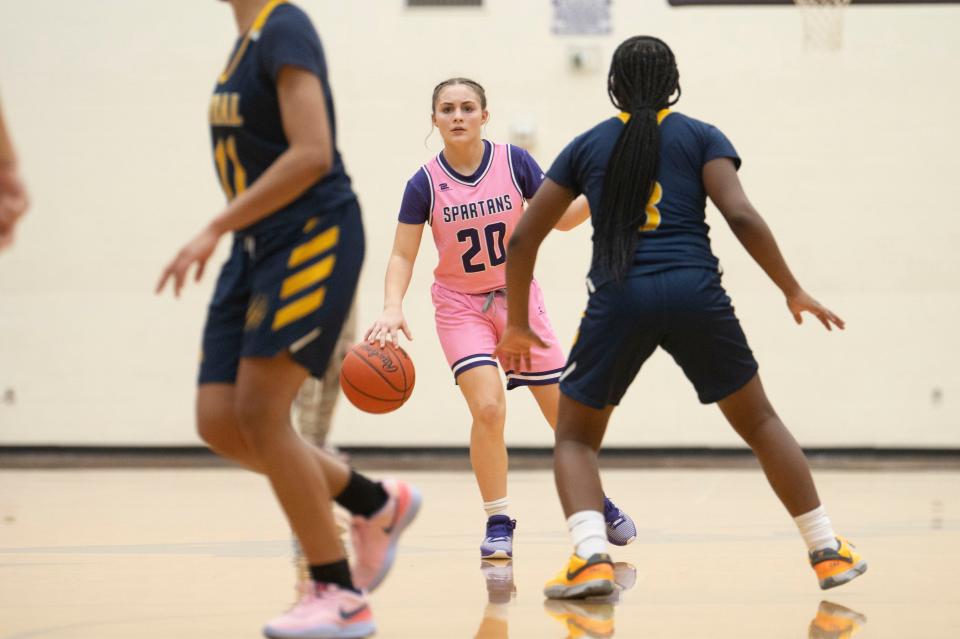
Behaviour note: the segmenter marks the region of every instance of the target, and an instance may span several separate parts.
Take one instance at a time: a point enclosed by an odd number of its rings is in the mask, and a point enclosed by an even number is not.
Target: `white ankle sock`
[[[487,502],[483,502],[483,507],[488,517],[488,518],[495,515],[508,515],[509,498],[505,496],[503,498]]]
[[[810,552],[828,547],[833,548],[837,547],[836,537],[830,520],[822,505],[813,510],[794,518],[800,533]]]
[[[587,559],[592,555],[598,553],[607,553],[606,525],[603,513],[596,511],[580,511],[570,516],[567,520],[567,524],[571,539],[575,548],[575,553],[583,559]]]

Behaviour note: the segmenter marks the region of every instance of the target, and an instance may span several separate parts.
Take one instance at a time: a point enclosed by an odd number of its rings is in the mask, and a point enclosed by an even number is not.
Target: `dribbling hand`
[[[179,297],[182,288],[186,280],[188,270],[193,264],[197,264],[193,281],[199,281],[202,276],[207,262],[214,251],[221,235],[208,227],[182,248],[176,256],[163,271],[155,291],[158,295],[162,292],[168,279],[173,278],[173,289],[175,297]]]
[[[500,359],[504,362],[506,370],[521,371],[531,371],[531,359],[530,350],[534,345],[543,348],[548,348],[548,344],[533,331],[529,326],[519,327],[508,325],[505,330],[500,341],[496,347],[493,356]]]
[[[816,316],[828,331],[832,330],[832,325],[837,327],[842,330],[845,328],[845,322],[838,316],[818,302],[807,293],[802,290],[797,293],[786,298],[786,303],[797,324],[803,324],[802,312],[807,312]]]
[[[401,330],[409,341],[414,339],[401,310],[385,310],[381,316],[366,332],[364,336],[364,341],[368,341],[372,344],[378,341],[381,348],[385,347],[386,342],[390,341],[395,345],[399,345],[398,338],[399,333]]]

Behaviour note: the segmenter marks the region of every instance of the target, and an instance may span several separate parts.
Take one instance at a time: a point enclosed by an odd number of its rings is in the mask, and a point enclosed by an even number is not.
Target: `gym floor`
[[[605,470],[605,491],[636,520],[640,536],[632,546],[612,549],[622,590],[610,600],[585,604],[544,604],[542,583],[562,567],[570,550],[551,474],[544,470],[515,471],[511,476],[511,514],[518,519],[514,562],[482,565],[477,552],[485,521],[470,472],[401,472],[424,491],[424,508],[406,534],[393,573],[370,599],[381,638],[553,638],[604,637],[645,638],[960,637],[960,473],[948,471],[815,471],[820,494],[838,532],[852,539],[869,563],[868,573],[848,586],[820,592],[792,522],[756,469]],[[154,470],[0,470],[0,639],[259,638],[261,623],[286,609],[293,601],[295,577],[288,529],[264,479],[238,470],[211,468]]]

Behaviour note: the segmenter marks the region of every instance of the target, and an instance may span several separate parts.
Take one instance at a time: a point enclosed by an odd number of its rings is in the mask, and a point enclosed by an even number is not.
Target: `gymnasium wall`
[[[487,87],[492,117],[486,135],[503,142],[514,128],[535,130],[534,156],[546,167],[570,138],[613,112],[604,93],[607,62],[618,41],[637,33],[655,33],[670,42],[678,57],[684,96],[676,109],[716,124],[729,135],[745,161],[740,175],[753,202],[766,217],[803,286],[849,322],[847,331],[828,333],[813,320],[795,327],[779,293],[741,249],[714,209],[708,213],[725,281],[757,357],[769,396],[803,445],[812,446],[960,447],[960,336],[954,327],[960,314],[960,243],[958,139],[960,11],[956,6],[855,6],[846,13],[845,48],[834,55],[803,50],[800,16],[790,7],[670,9],[665,0],[614,1],[615,33],[601,37],[551,36],[548,0],[487,0],[483,9],[408,10],[400,0],[300,1],[315,21],[327,50],[343,154],[363,206],[369,245],[359,296],[361,329],[375,319],[382,303],[382,282],[404,183],[441,145],[437,134],[429,136],[429,95],[436,81],[455,74],[475,78]],[[231,11],[219,2],[122,0],[23,2],[0,0],[0,94],[34,201],[14,249],[0,255],[0,445],[35,444],[161,445],[193,444],[192,408],[200,329],[216,269],[177,300],[151,292],[163,265],[223,204],[212,166],[205,119],[209,93],[236,34]],[[427,232],[405,307],[416,340],[407,346],[417,365],[417,390],[402,411],[386,416],[367,416],[342,403],[334,430],[335,443],[365,445],[466,445],[470,420],[435,339],[428,291],[435,254]],[[693,390],[669,357],[660,352],[647,364],[611,423],[606,443],[612,446],[737,446],[715,407],[698,405]],[[537,270],[559,338],[569,345],[584,305],[589,227],[548,237]],[[519,445],[549,445],[552,439],[527,392],[508,394],[508,442]],[[577,47],[596,68],[575,72],[569,60]],[[223,241],[213,264],[221,263],[229,242]]]

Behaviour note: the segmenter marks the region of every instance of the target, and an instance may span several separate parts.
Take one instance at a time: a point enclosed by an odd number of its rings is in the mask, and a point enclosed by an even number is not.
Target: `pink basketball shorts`
[[[454,291],[434,283],[431,291],[435,309],[436,327],[440,342],[455,379],[462,373],[478,366],[489,365],[498,366],[492,354],[506,326],[507,310],[505,290],[501,289],[489,293],[469,294]],[[531,371],[506,370],[507,390],[520,386],[544,385],[557,383],[566,363],[566,356],[559,343],[547,315],[541,289],[535,280],[531,283],[529,315],[530,327],[549,345],[546,349],[535,347],[531,350]]]

